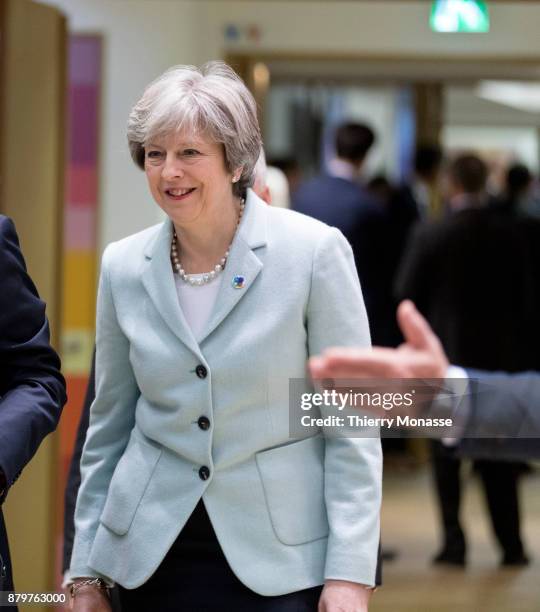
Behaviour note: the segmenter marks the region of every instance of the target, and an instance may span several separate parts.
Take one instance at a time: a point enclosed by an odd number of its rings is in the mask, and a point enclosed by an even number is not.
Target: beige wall
[[[487,55],[540,56],[540,38],[537,25],[540,21],[540,2],[492,3],[492,31],[483,35],[448,35],[431,33],[428,24],[429,1],[386,1],[358,2],[332,0],[323,2],[258,0],[247,1],[201,0],[41,0],[61,8],[69,18],[71,28],[76,31],[98,31],[104,35],[104,83],[102,117],[101,154],[102,200],[101,204],[100,243],[102,248],[109,242],[132,233],[157,221],[158,212],[148,196],[143,176],[131,165],[125,143],[125,124],[129,110],[146,83],[170,65],[177,63],[197,63],[225,56],[227,52],[248,51],[342,53],[385,55],[415,54],[423,56],[452,55],[483,56]],[[223,32],[225,25],[230,23],[242,26],[257,25],[262,33],[258,46],[242,42],[230,45],[225,42]]]
[[[427,0],[415,1],[398,0],[309,2],[269,1],[200,1],[206,25],[208,50],[214,54],[220,50],[221,26],[226,23],[258,24],[262,32],[259,48],[266,50],[388,54],[457,55],[490,55],[495,54],[538,55],[540,51],[540,37],[536,34],[540,20],[540,2],[516,2],[490,3],[492,28],[489,33],[480,35],[460,34],[438,34],[430,31],[428,21],[431,2]],[[239,44],[240,48],[249,48],[248,44]]]
[[[176,63],[197,63],[200,59],[196,51],[200,43],[199,11],[196,3],[153,0],[55,0],[49,2],[64,11],[73,30],[102,33],[104,44],[102,106],[101,112],[100,159],[101,197],[99,218],[100,242],[102,249],[111,241],[131,234],[157,222],[159,217],[157,208],[147,193],[144,176],[131,162],[126,143],[125,128],[129,111],[146,85],[168,67]]]
[[[6,53],[3,59],[5,88],[0,139],[2,150],[2,181],[0,187],[0,210],[15,220],[18,232],[30,272],[48,306],[49,319],[59,322],[62,231],[65,72],[64,62],[65,22],[54,9],[34,4],[28,0],[8,0],[7,5]]]

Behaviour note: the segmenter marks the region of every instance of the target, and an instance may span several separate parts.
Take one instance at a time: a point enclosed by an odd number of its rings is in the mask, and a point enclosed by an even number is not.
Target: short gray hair
[[[262,143],[255,100],[243,82],[230,66],[220,61],[211,61],[199,68],[192,66],[176,66],[169,69],[149,85],[133,108],[128,119],[127,136],[131,155],[137,166],[144,170],[145,146],[153,138],[166,136],[184,129],[192,132],[205,134],[223,145],[227,170],[232,173],[242,168],[241,176],[233,186],[234,195],[245,196],[245,190],[253,184],[253,171],[261,151]]]

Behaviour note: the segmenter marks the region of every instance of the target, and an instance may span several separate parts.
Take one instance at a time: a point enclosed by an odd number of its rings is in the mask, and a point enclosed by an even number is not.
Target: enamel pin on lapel
[[[237,275],[233,277],[232,284],[233,288],[237,289],[241,289],[244,288],[245,282],[245,277],[240,275]]]

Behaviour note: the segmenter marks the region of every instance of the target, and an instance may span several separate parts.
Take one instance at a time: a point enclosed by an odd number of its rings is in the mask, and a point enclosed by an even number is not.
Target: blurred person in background
[[[271,166],[267,166],[266,183],[268,187],[270,195],[270,201],[271,205],[280,208],[290,208],[290,203],[289,186],[287,178],[284,172],[278,168]]]
[[[290,157],[275,157],[269,160],[269,166],[282,171],[286,178],[288,186],[288,192],[292,196],[302,181],[302,173],[299,165],[297,161]]]
[[[377,174],[366,182],[366,189],[383,210],[387,210],[391,199],[393,196],[394,188],[388,178],[383,174]]]
[[[465,367],[512,372],[540,368],[540,321],[537,315],[540,305],[540,285],[538,281],[538,247],[540,241],[539,226],[512,220],[488,205],[490,198],[486,191],[487,167],[474,153],[457,156],[449,168],[449,204],[450,216],[438,222],[420,225],[412,235],[397,281],[397,297],[412,299],[439,337],[450,360]],[[509,462],[479,461],[474,462],[483,482],[493,529],[502,550],[501,563],[505,565],[523,565],[529,563],[521,541],[517,480],[523,465]],[[466,559],[466,541],[459,517],[461,497],[460,461],[450,449],[436,440],[432,444],[435,482],[443,531],[443,546],[433,561],[463,566]]]
[[[286,176],[283,171],[275,167],[268,166],[264,150],[262,150],[254,170],[254,180],[252,188],[255,193],[264,201],[268,204],[281,208],[289,208],[289,188]]]
[[[253,182],[252,189],[259,197],[262,200],[268,204],[272,204],[272,198],[269,186],[267,181],[268,171],[265,154],[262,148],[261,152],[253,170]]]
[[[394,294],[394,283],[411,230],[419,220],[435,219],[441,216],[443,210],[441,188],[441,168],[444,154],[438,145],[419,145],[415,151],[413,175],[409,181],[394,187],[383,177],[376,177],[368,183],[368,188],[385,210],[384,229],[381,233],[385,247],[383,252],[378,254],[379,268],[379,296],[376,318],[377,326],[373,344],[392,347],[398,345],[402,339],[395,317],[398,301]],[[384,440],[382,444],[398,446],[403,444],[403,440]]]
[[[365,612],[376,577],[381,481],[380,440],[314,435],[292,443],[289,438],[288,383],[281,388],[274,381],[304,376],[307,358],[336,343],[369,345],[369,329],[350,247],[338,231],[315,221],[264,204],[250,188],[261,145],[254,99],[238,76],[222,62],[210,62],[200,70],[183,66],[170,69],[149,86],[129,116],[128,139],[133,159],[145,171],[152,196],[169,218],[162,224],[108,246],[104,254],[98,298],[96,346],[96,393],[81,461],[81,482],[75,512],[76,529],[69,574],[75,611],[110,611],[106,585],[117,582],[122,609],[195,610],[250,609],[271,612],[290,610]]]
[[[528,202],[525,213],[529,215],[540,219],[540,181],[538,175],[533,175],[532,179],[532,183],[530,189]]]
[[[417,147],[414,157],[414,169],[411,181],[402,185],[398,192],[396,205],[399,204],[399,210],[394,210],[394,214],[400,214],[410,227],[411,218],[415,220],[437,219],[443,215],[443,196],[441,182],[441,170],[444,157],[442,149],[437,145],[424,144]]]
[[[448,169],[447,184],[447,208],[450,213],[456,213],[463,210],[482,209],[494,202],[487,190],[488,168],[486,164],[480,157],[473,153],[465,153],[457,156],[451,163]]]
[[[401,261],[407,240],[412,228],[418,221],[433,220],[442,217],[444,209],[442,190],[442,174],[441,170],[444,157],[442,149],[437,145],[419,145],[415,151],[413,176],[410,181],[403,184],[394,189],[388,199],[388,214],[391,231],[391,237],[388,241],[392,269],[391,274],[393,279]],[[393,304],[392,313],[398,304]],[[396,317],[392,316],[394,322]]]
[[[23,469],[36,452],[43,439],[56,428],[63,407],[66,401],[65,381],[60,372],[60,360],[49,342],[49,327],[45,311],[45,306],[28,274],[14,225],[7,217],[0,215],[0,457],[0,507],[4,502],[9,490],[20,476]],[[3,514],[0,508],[0,591],[13,591],[13,579]],[[7,610],[17,610],[16,606],[10,606]]]
[[[375,134],[369,126],[363,124],[347,122],[337,128],[335,136],[336,157],[330,161],[328,172],[312,178],[302,183],[292,196],[292,205],[293,209],[339,229],[351,244],[369,318],[372,342],[382,344],[386,328],[386,317],[382,315],[385,303],[387,279],[386,238],[385,232],[387,228],[385,211],[361,181],[365,160],[375,141]]]
[[[334,227],[339,227],[350,243],[354,246],[363,218],[368,217],[376,210],[376,203],[361,182],[361,178],[365,160],[375,141],[375,135],[371,128],[365,125],[356,123],[345,123],[337,127],[335,135],[335,143],[336,157],[329,162],[328,172],[304,181],[293,194],[293,209],[318,219]]]
[[[502,211],[511,214],[528,214],[531,206],[532,195],[533,177],[527,166],[520,164],[514,164],[508,168],[505,178],[505,188],[503,193],[494,204]]]

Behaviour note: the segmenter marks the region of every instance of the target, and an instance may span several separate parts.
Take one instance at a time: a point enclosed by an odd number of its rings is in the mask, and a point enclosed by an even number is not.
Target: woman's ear
[[[242,174],[244,167],[242,166],[234,171],[232,177],[232,183],[234,183],[238,182]]]

